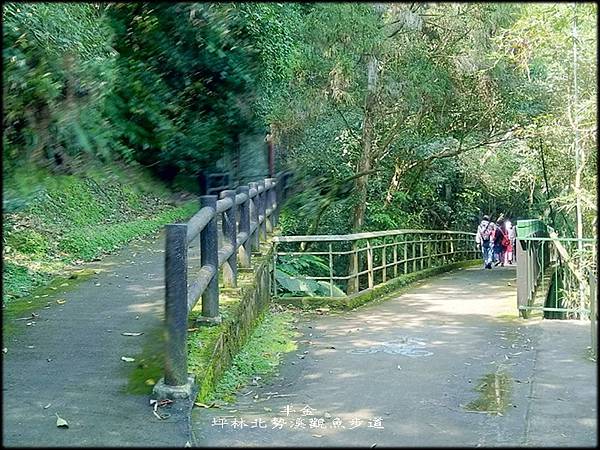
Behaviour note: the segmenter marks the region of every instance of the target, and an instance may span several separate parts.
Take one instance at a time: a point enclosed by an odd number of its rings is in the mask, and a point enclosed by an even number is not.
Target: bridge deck
[[[490,270],[466,269],[423,281],[402,296],[347,313],[305,317],[299,324],[302,334],[298,351],[287,355],[279,375],[264,385],[245,387],[237,403],[226,409],[194,409],[193,428],[198,446],[386,446],[464,446],[527,445],[595,445],[596,397],[595,364],[584,358],[589,328],[577,322],[550,323],[516,318],[515,268],[507,267]],[[555,349],[553,334],[558,324],[563,345]],[[304,415],[303,409],[308,405],[314,415]],[[280,430],[273,423],[283,419],[285,423]],[[324,428],[318,427],[318,418],[323,418]],[[554,423],[550,434],[545,423]],[[500,414],[487,413],[481,410],[497,410]],[[240,430],[240,418],[248,425]],[[376,418],[381,418],[381,428],[377,428]]]

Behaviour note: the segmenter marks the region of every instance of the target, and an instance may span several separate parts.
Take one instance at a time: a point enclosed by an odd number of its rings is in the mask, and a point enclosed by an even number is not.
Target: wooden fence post
[[[229,198],[232,202],[232,206],[227,210],[223,212],[222,225],[223,236],[227,242],[227,244],[232,246],[232,252],[230,257],[223,263],[223,282],[225,287],[237,287],[237,228],[236,224],[237,208],[235,200],[235,196],[236,194],[234,190],[223,190],[220,194],[221,198],[225,199]]]
[[[218,261],[218,244],[216,208],[217,199],[217,195],[200,196],[201,207],[210,207],[214,209],[214,213],[212,218],[200,233],[201,257],[201,266],[212,266],[214,269],[214,274],[211,280],[208,284],[202,295],[202,317],[198,322],[205,322],[209,324],[220,322],[219,310]]]
[[[266,191],[265,180],[258,181],[258,188],[263,190],[257,195],[258,201],[258,205],[259,223],[258,230],[259,240],[264,242],[267,238],[267,234],[266,223],[267,222],[266,215]]]
[[[240,194],[244,194],[248,197],[244,202],[239,205],[239,233],[245,233],[247,237],[243,245],[240,246],[238,250],[238,259],[240,267],[244,267],[246,268],[251,267],[251,247],[250,224],[250,211],[249,186],[241,186],[237,188]]]
[[[272,199],[272,195],[273,191],[272,186],[272,179],[267,177],[264,181],[265,185],[265,193],[264,197],[265,205],[265,229],[267,235],[271,234],[273,230],[272,217],[273,212]]]
[[[259,227],[260,227],[259,220],[259,197],[258,192],[251,201],[250,206],[250,221],[255,223],[256,227],[250,238],[251,250],[255,252],[260,252]],[[249,188],[258,191],[258,183],[254,182],[249,182]]]
[[[187,334],[188,322],[187,295],[187,224],[168,224],[166,228],[165,273],[165,315],[166,331],[165,374],[165,384],[171,386],[185,385],[188,379],[187,364]]]

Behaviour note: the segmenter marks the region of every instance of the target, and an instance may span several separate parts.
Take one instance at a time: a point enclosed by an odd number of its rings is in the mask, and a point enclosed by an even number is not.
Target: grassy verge
[[[45,170],[31,167],[20,169],[8,180],[4,180],[3,223],[3,303],[11,303],[16,299],[30,295],[37,288],[48,284],[57,278],[67,276],[82,263],[112,252],[132,240],[160,229],[164,224],[189,217],[198,208],[195,201],[175,202],[167,189],[140,169],[128,169],[112,166],[89,169],[85,175],[55,175]]]
[[[283,354],[298,349],[294,339],[295,335],[292,329],[293,313],[286,311],[278,311],[271,309],[264,314],[248,340],[239,353],[234,357],[232,365],[224,374],[215,386],[214,390],[208,397],[209,401],[222,402],[235,402],[235,395],[238,390],[249,382],[256,376],[260,376],[264,379],[274,374]]]

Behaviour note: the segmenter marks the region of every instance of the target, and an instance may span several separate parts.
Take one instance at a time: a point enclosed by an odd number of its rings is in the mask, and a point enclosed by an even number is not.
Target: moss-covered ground
[[[256,376],[260,376],[264,380],[275,373],[283,354],[297,349],[297,345],[294,339],[296,335],[291,326],[294,319],[293,313],[286,311],[282,311],[272,308],[262,315],[259,322],[246,343],[233,359],[232,365],[223,375],[217,383],[213,391],[208,397],[208,401],[219,402],[233,402],[237,391],[249,382]]]
[[[122,168],[113,166],[90,168],[84,174],[58,175],[41,168],[25,167],[16,170],[9,179],[3,181],[3,304],[12,303],[16,299],[31,295],[36,288],[45,286],[58,278],[67,277],[81,264],[116,250],[132,240],[158,230],[164,224],[190,217],[197,209],[197,204],[194,200],[176,201],[165,186],[140,169]]]

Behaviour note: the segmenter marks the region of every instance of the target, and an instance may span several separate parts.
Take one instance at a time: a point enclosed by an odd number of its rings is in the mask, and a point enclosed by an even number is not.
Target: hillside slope
[[[121,247],[128,242],[157,230],[165,224],[192,216],[198,204],[187,194],[177,196],[142,169],[111,166],[90,168],[84,174],[70,175],[57,175],[43,169],[24,167],[16,170],[10,179],[4,180],[3,195],[3,303],[10,302],[17,298],[29,295],[35,288],[47,284],[55,278],[65,276],[84,262],[96,259]]]

